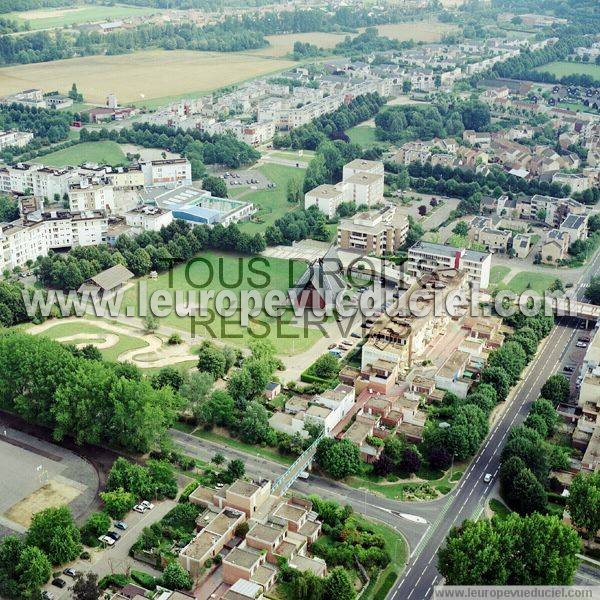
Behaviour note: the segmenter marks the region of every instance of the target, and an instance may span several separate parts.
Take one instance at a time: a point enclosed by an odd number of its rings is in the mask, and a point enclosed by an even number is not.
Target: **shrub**
[[[190,494],[198,487],[198,483],[194,481],[188,484],[181,493],[179,499],[179,503],[184,503],[188,502]]]
[[[120,574],[111,574],[107,575],[99,580],[98,585],[101,589],[105,589],[109,587],[116,587],[121,588],[131,582],[131,578],[124,574]]]
[[[143,587],[149,590],[155,590],[157,583],[155,577],[147,573],[141,571],[133,570],[131,572],[131,577],[133,581],[139,584]]]
[[[91,557],[90,553],[88,551],[84,551],[80,554],[79,558],[82,560],[89,560]]]

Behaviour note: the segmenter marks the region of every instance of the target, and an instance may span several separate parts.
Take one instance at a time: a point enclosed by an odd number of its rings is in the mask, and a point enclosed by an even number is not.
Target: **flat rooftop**
[[[261,560],[263,554],[252,551],[246,548],[238,548],[233,549],[223,560],[236,566],[249,570],[257,563]]]

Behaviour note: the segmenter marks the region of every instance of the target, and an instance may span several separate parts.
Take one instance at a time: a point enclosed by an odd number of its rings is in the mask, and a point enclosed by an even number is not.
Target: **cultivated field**
[[[382,25],[377,27],[380,35],[395,39],[402,41],[413,39],[416,41],[431,42],[436,42],[440,40],[445,33],[456,31],[457,27],[455,25],[443,23],[422,21],[423,22],[414,22]]]
[[[293,46],[296,41],[313,44],[321,48],[332,48],[345,39],[345,34],[341,34],[325,32],[311,32],[307,33],[288,34],[265,36],[271,45],[267,48],[257,49],[247,53],[261,56],[278,57],[282,57],[292,52]]]
[[[561,77],[575,74],[582,75],[589,75],[600,81],[600,66],[592,63],[583,63],[577,62],[557,61],[536,68],[537,71],[553,73],[556,77]]]
[[[116,166],[126,163],[126,157],[121,148],[116,142],[110,141],[101,141],[99,142],[86,142],[42,156],[33,161],[51,166],[60,167],[71,165],[75,166],[87,162]]]
[[[165,103],[176,98],[195,93],[196,95],[259,76],[285,69],[293,65],[293,61],[255,56],[248,53],[227,53],[151,50],[116,56],[94,56],[43,63],[22,65],[0,69],[0,96],[43,84],[44,89],[68,90],[74,81],[88,102],[104,103],[107,93],[115,92],[122,103],[161,98]]]
[[[78,7],[48,8],[36,10],[9,13],[3,16],[20,22],[29,23],[31,29],[35,30],[66,27],[82,23],[115,20],[130,17],[158,13],[157,9],[151,8],[128,6],[111,6],[83,5]]]

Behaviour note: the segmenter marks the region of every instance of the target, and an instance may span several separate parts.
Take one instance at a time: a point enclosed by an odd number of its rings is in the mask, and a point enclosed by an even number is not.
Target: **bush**
[[[181,493],[179,499],[179,503],[184,503],[188,502],[190,494],[198,487],[198,483],[194,481],[188,484]]]
[[[141,571],[133,570],[131,572],[131,576],[132,580],[148,590],[152,590],[156,589],[157,583],[155,577],[147,573]]]
[[[89,560],[91,557],[90,553],[88,551],[84,551],[80,554],[79,558],[82,560]]]
[[[124,574],[109,574],[99,580],[98,585],[101,589],[105,589],[109,587],[121,588],[131,582],[131,578]]]

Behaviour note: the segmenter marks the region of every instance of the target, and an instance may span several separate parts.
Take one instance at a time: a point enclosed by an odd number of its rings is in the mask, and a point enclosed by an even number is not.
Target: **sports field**
[[[97,142],[86,142],[42,156],[33,161],[50,166],[61,167],[70,165],[75,166],[88,162],[100,164],[108,164],[114,166],[120,165],[126,163],[126,157],[121,148],[116,142],[110,141],[101,141]]]
[[[296,63],[288,60],[255,56],[249,53],[228,53],[150,50],[115,56],[93,56],[41,63],[14,66],[0,69],[0,95],[6,95],[23,89],[39,87],[41,81],[45,89],[69,90],[73,82],[77,83],[78,89],[88,102],[104,103],[107,93],[114,92],[122,103],[161,98],[166,103],[173,99],[190,94],[196,95],[287,68]]]
[[[573,62],[563,61],[557,61],[536,68],[537,71],[548,72],[558,77],[562,77],[575,74],[582,75],[588,75],[600,81],[600,66],[592,63]]]
[[[84,5],[75,7],[53,8],[45,8],[28,11],[21,11],[5,14],[4,17],[23,23],[29,23],[31,29],[34,30],[66,27],[83,23],[115,20],[129,17],[142,16],[159,12],[154,8],[127,6],[117,6]]]

